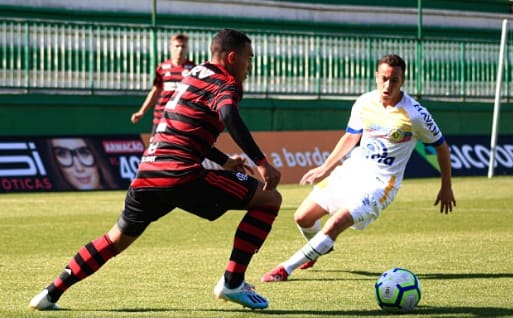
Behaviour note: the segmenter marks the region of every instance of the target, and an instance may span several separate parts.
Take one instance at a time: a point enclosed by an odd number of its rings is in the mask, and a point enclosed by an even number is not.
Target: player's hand
[[[257,168],[261,176],[265,183],[263,189],[264,191],[268,191],[275,190],[279,183],[281,178],[281,173],[275,168],[267,162],[265,162],[261,165],[257,166]]]
[[[301,186],[302,185],[311,184],[317,183],[316,182],[323,179],[327,175],[328,171],[327,171],[321,166],[312,169],[305,173],[305,174],[300,181]]]
[[[228,159],[223,166],[222,166],[224,170],[228,170],[243,173],[249,172],[250,174],[254,174],[254,170],[246,163],[246,159],[243,157],[238,155],[234,155],[234,156],[228,158]]]
[[[131,122],[134,124],[138,122],[143,116],[144,114],[140,112],[136,112],[132,114],[131,118]]]
[[[435,206],[439,204],[440,202],[440,213],[444,213],[447,214],[450,212],[452,212],[453,206],[456,207],[456,201],[453,193],[452,188],[448,187],[448,188],[441,188],[434,203]]]

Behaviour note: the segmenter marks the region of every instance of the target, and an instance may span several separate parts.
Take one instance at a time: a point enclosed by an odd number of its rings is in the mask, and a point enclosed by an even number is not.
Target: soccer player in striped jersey
[[[165,106],[176,90],[183,77],[187,75],[196,64],[187,58],[188,46],[188,36],[182,33],[178,33],[171,36],[170,43],[171,58],[162,62],[157,66],[152,88],[146,97],[143,103],[138,111],[132,114],[131,118],[131,122],[135,124],[142,118],[152,105],[154,105],[153,120],[153,125],[151,133],[152,137],[155,133],[156,127],[160,120]]]
[[[309,242],[288,259],[263,276],[261,281],[268,282],[286,281],[295,268],[305,269],[313,266],[318,257],[331,251],[338,235],[350,227],[363,230],[379,216],[382,210],[386,209],[394,199],[402,181],[407,162],[416,146],[418,140],[435,147],[441,175],[441,187],[434,204],[440,203],[440,212],[448,213],[456,204],[451,183],[451,163],[448,146],[442,133],[428,111],[400,89],[404,83],[406,65],[402,58],[396,55],[386,55],[380,59],[375,74],[377,89],[362,95],[353,106],[345,134],[341,138],[330,155],[322,165],[307,172],[301,179],[300,184],[312,184],[321,181],[299,207],[294,215],[295,221],[303,236]],[[326,215],[330,215],[322,228],[320,219]],[[350,154],[349,158],[340,165],[340,160]]]
[[[245,273],[253,255],[259,250],[266,239],[281,205],[281,195],[276,189],[281,177],[280,172],[271,165],[257,145],[240,116],[238,108],[242,95],[242,83],[246,78],[252,66],[253,51],[250,39],[243,33],[234,30],[226,29],[217,33],[211,43],[211,61],[195,67],[181,83],[177,92],[167,104],[155,135],[142,157],[137,175],[128,189],[123,210],[115,225],[105,234],[83,246],[54,281],[31,300],[29,306],[37,310],[55,309],[57,301],[70,286],[96,272],[110,259],[124,250],[142,234],[149,225],[177,207],[205,219],[216,220],[228,210],[246,210],[235,232],[232,251],[225,270],[214,289],[214,293],[218,298],[237,303],[252,309],[262,309],[268,307],[268,300],[255,292],[254,287],[245,281]],[[249,167],[241,156],[229,157],[213,146],[217,137],[225,128],[254,164],[263,182],[244,173]],[[217,163],[225,170],[207,170],[201,165],[205,157]]]

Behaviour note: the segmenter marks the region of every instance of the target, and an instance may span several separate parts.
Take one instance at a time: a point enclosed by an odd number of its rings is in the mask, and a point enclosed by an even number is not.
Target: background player
[[[190,71],[195,65],[193,62],[187,59],[188,45],[188,35],[180,33],[171,36],[170,43],[171,58],[162,62],[157,66],[152,88],[146,97],[142,105],[138,111],[132,114],[131,118],[131,122],[135,124],[141,119],[149,108],[154,104],[153,121],[153,126],[151,134],[153,137],[157,125],[161,119],[163,110],[170,98],[176,90],[180,82]]]

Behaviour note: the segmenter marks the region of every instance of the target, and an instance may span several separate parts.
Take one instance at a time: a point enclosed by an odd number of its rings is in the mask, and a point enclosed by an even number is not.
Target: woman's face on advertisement
[[[100,176],[96,160],[92,152],[83,139],[77,138],[68,138],[64,139],[52,139],[52,145],[53,153],[56,161],[60,168],[64,176],[71,185],[77,189],[87,190],[100,188]]]

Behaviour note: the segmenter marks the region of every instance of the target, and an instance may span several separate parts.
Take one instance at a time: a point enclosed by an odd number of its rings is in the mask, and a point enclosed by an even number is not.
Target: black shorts
[[[212,221],[220,217],[228,210],[239,210],[246,209],[256,190],[258,183],[256,179],[244,174],[221,170],[207,170],[201,177],[192,181],[168,188],[143,188],[139,189],[129,188],[126,196],[124,209],[117,222],[118,226],[122,233],[131,236],[138,236],[143,233],[147,226],[173,210],[179,208],[205,219]]]

